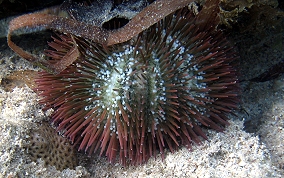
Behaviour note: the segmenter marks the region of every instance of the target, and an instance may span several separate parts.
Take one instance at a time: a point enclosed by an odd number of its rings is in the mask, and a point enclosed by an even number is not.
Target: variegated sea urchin
[[[79,150],[84,150],[90,153],[97,152],[101,155],[106,155],[111,162],[115,161],[118,154],[120,163],[140,164],[146,161],[152,156],[156,156],[158,150],[164,157],[164,149],[168,148],[173,152],[180,145],[190,146],[193,141],[199,144],[201,135],[206,140],[206,136],[201,129],[202,125],[222,132],[222,127],[228,124],[226,115],[237,107],[237,96],[238,92],[236,72],[232,63],[236,57],[234,50],[223,36],[221,32],[212,28],[205,31],[200,31],[195,19],[188,10],[182,9],[168,16],[129,41],[111,46],[106,46],[76,37],[68,35],[61,35],[49,44],[53,49],[46,52],[55,61],[65,55],[71,49],[74,37],[82,55],[71,65],[57,75],[41,72],[37,80],[38,90],[47,109],[51,108],[55,110],[52,116],[54,122],[58,124],[58,130],[65,130],[64,135],[70,138],[74,143],[79,144]]]

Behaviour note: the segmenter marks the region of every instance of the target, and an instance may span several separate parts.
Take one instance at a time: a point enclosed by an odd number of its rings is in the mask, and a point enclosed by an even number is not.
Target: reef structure
[[[218,1],[208,1],[200,14],[195,16],[185,7],[190,1],[180,1],[176,4],[172,1],[156,1],[132,19],[139,23],[130,35],[127,35],[127,25],[116,31],[104,33],[103,41],[100,37],[94,41],[93,36],[73,34],[67,30],[68,34],[60,34],[48,45],[52,48],[46,51],[46,55],[52,58],[45,64],[57,74],[44,71],[39,73],[39,77],[36,81],[37,85],[36,91],[42,96],[41,103],[45,105],[45,109],[55,109],[51,119],[58,127],[74,144],[79,145],[79,149],[91,153],[98,152],[100,156],[106,155],[110,162],[115,162],[118,154],[120,164],[140,164],[146,162],[151,156],[156,156],[158,152],[164,157],[165,147],[173,152],[181,145],[191,147],[192,142],[201,143],[200,137],[207,139],[206,134],[202,131],[202,127],[212,128],[218,131],[223,131],[223,127],[228,124],[227,115],[237,108],[238,100],[238,89],[237,74],[234,61],[237,57],[236,52],[220,31],[215,28],[217,16]],[[147,11],[151,14],[156,14],[145,27],[144,16]],[[37,59],[23,51],[18,52],[34,63]],[[160,14],[153,10],[157,4],[162,8],[169,9]],[[10,47],[15,50],[15,44],[9,40]],[[124,34],[123,37],[117,34]]]

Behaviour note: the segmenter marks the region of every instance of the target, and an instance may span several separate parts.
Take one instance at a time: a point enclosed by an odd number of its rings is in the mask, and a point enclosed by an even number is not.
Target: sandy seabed
[[[40,70],[18,56],[7,46],[5,37],[0,39],[0,113],[0,177],[107,177],[206,177],[210,178],[245,177],[259,178],[263,177],[284,177],[284,147],[283,143],[284,133],[284,76],[266,82],[256,83],[245,81],[256,76],[284,58],[284,46],[274,47],[274,38],[279,38],[279,35],[265,41],[266,45],[254,45],[263,42],[257,42],[254,38],[242,35],[237,37],[232,35],[232,40],[239,38],[237,44],[240,54],[240,67],[241,95],[240,110],[236,112],[236,116],[231,116],[230,124],[222,134],[211,130],[207,131],[208,140],[199,145],[194,144],[191,152],[182,146],[176,153],[167,152],[164,162],[160,157],[152,158],[145,164],[138,166],[123,167],[118,164],[109,164],[105,158],[89,157],[81,153],[77,154],[79,164],[76,168],[59,171],[53,166],[46,166],[42,160],[31,162],[25,150],[25,146],[31,130],[37,127],[37,123],[47,121],[50,113],[42,111],[42,106],[38,104],[39,98],[28,83],[30,75],[25,76],[16,80],[8,80],[10,75],[16,72],[20,75],[22,71],[35,71]],[[42,51],[42,39],[31,40],[34,38],[24,37],[18,39],[17,44],[24,46],[28,49]],[[283,34],[281,34],[281,45],[283,42]]]

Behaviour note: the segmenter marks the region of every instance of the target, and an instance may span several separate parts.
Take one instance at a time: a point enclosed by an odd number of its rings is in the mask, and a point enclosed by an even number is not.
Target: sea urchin
[[[220,31],[216,31],[213,27],[204,31],[200,31],[192,14],[185,8],[168,16],[129,41],[111,46],[106,46],[69,35],[61,35],[49,44],[53,49],[45,52],[55,61],[65,54],[73,45],[73,39],[78,45],[82,56],[60,73],[56,75],[45,72],[40,72],[37,82],[37,89],[42,98],[41,102],[45,104],[46,109],[52,108],[55,110],[52,116],[54,122],[58,124],[58,130],[64,130],[64,135],[80,146],[78,150],[84,150],[90,153],[97,152],[101,155],[106,155],[111,162],[115,161],[118,154],[120,163],[140,164],[146,161],[152,156],[156,156],[158,150],[164,157],[164,149],[168,148],[173,152],[181,144],[190,148],[191,142],[200,143],[200,136],[206,139],[206,135],[202,131],[200,126],[205,126],[221,132],[223,126],[228,124],[226,115],[237,107],[237,96],[238,90],[236,73],[233,62],[236,57],[234,50],[229,44]]]

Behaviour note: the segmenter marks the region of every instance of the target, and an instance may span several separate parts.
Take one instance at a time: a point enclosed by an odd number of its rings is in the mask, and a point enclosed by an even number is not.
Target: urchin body
[[[179,11],[167,17],[127,42],[108,47],[77,38],[82,55],[78,60],[58,75],[49,74],[44,72],[40,73],[40,77],[37,81],[39,93],[43,96],[42,103],[46,103],[46,108],[54,108],[53,121],[59,124],[58,130],[65,129],[65,135],[74,142],[79,144],[79,150],[83,149],[91,153],[99,151],[100,155],[105,154],[112,163],[118,154],[122,165],[128,162],[132,164],[143,163],[156,154],[158,149],[163,156],[164,148],[169,148],[172,152],[181,144],[190,147],[192,141],[199,143],[199,136],[206,139],[206,135],[201,131],[200,124],[222,132],[222,125],[228,124],[226,115],[236,108],[238,91],[236,72],[232,63],[236,57],[234,51],[229,45],[220,32],[209,29],[205,32],[200,32],[189,12]],[[64,45],[58,46],[58,40],[50,44],[57,50],[57,54],[64,53]],[[66,38],[62,36],[62,41]],[[68,44],[64,44],[67,49]],[[55,54],[51,52],[51,57]]]

